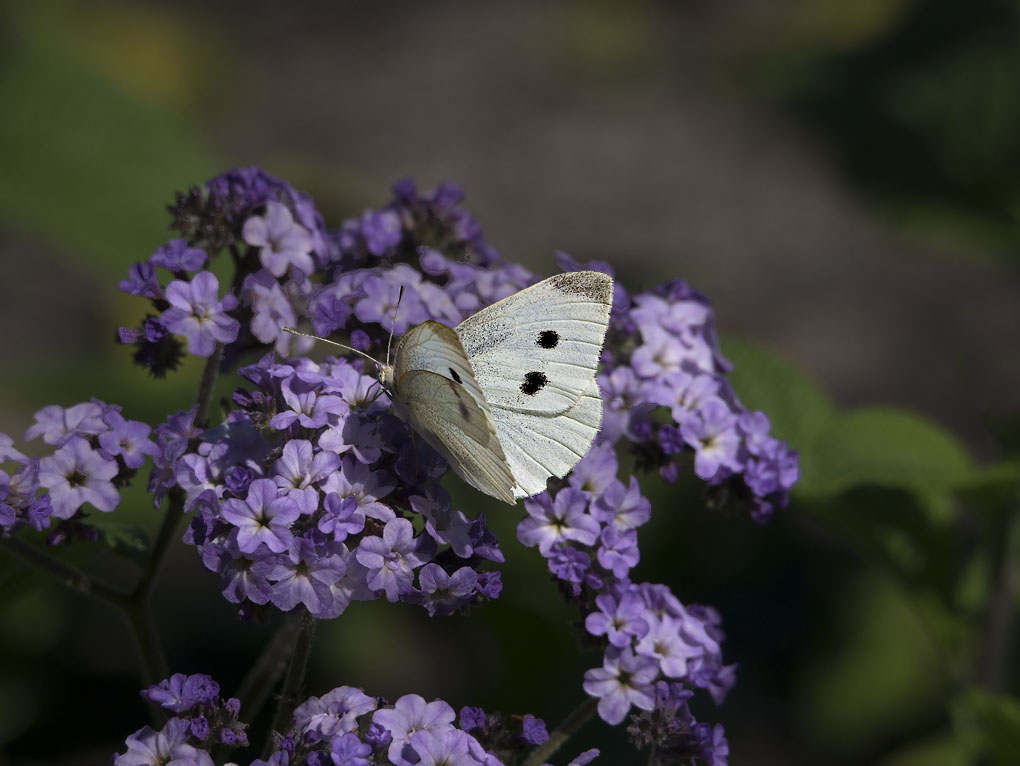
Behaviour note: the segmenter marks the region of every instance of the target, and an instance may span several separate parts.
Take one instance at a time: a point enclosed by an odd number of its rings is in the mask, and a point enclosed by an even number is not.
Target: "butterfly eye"
[[[456,370],[451,367],[449,371],[453,380],[458,384],[462,384],[463,382]]]
[[[558,345],[559,339],[559,334],[552,330],[545,330],[538,335],[537,344],[544,349],[553,349]]]
[[[533,396],[545,386],[548,380],[545,374],[539,371],[531,371],[526,374],[524,381],[519,388],[525,395]]]

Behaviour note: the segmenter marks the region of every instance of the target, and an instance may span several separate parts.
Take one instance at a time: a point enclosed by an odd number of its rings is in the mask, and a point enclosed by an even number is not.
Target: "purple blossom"
[[[203,271],[198,273],[188,282],[177,280],[170,283],[166,290],[166,298],[172,306],[161,315],[161,321],[172,332],[185,336],[188,342],[188,352],[194,355],[206,357],[212,354],[216,342],[229,343],[237,339],[240,323],[226,314],[237,306],[237,298],[228,292],[221,301],[217,299],[218,289],[218,280],[211,272]]]
[[[740,439],[736,429],[737,418],[726,404],[721,399],[711,399],[693,415],[685,420],[680,427],[681,433],[685,441],[695,449],[695,472],[701,479],[713,480],[721,470],[737,470],[740,466],[736,457]]]
[[[121,498],[111,480],[119,473],[116,461],[105,457],[99,452],[92,449],[87,440],[79,436],[73,436],[51,456],[40,460],[39,480],[41,485],[49,489],[54,517],[67,520],[86,502],[91,504],[98,510],[106,512],[114,511]]]
[[[74,436],[92,436],[100,434],[108,430],[109,426],[104,419],[105,406],[96,401],[77,404],[66,409],[57,405],[47,406],[35,413],[36,423],[25,432],[25,440],[32,440],[40,436],[47,445],[61,446]]]
[[[417,762],[406,760],[403,755],[404,745],[408,744],[413,732],[429,732],[440,734],[451,729],[456,716],[452,706],[441,700],[435,700],[427,703],[419,694],[407,694],[398,699],[391,708],[385,708],[374,711],[372,721],[382,726],[389,731],[393,739],[389,745],[388,754],[391,761],[398,766],[413,766]]]
[[[149,437],[151,427],[139,421],[127,421],[117,411],[111,410],[106,413],[104,419],[110,430],[104,432],[99,435],[99,444],[109,456],[121,456],[127,468],[139,468],[144,462],[146,456],[156,454],[156,445]]]
[[[197,271],[204,265],[208,257],[204,250],[190,247],[185,239],[171,239],[166,245],[159,247],[150,258],[149,263],[175,273],[189,271]]]
[[[525,500],[525,507],[529,515],[518,526],[517,533],[520,543],[529,546],[538,546],[541,554],[547,558],[553,545],[560,542],[575,541],[583,545],[592,546],[598,538],[600,528],[598,522],[586,513],[587,499],[584,492],[568,486],[558,493],[553,500],[547,492]]]
[[[219,685],[207,674],[189,674],[177,673],[155,685],[149,687],[141,693],[144,698],[172,712],[182,714],[199,704],[213,704],[219,695]]]
[[[346,565],[344,557],[338,553],[318,555],[309,541],[296,538],[285,559],[279,559],[268,576],[273,583],[273,603],[283,611],[289,611],[299,604],[303,604],[312,614],[324,617],[334,617],[342,611],[346,604],[338,605],[332,587],[345,575]]]
[[[385,209],[379,211],[371,210],[364,213],[360,220],[360,232],[364,240],[366,248],[371,255],[380,256],[399,243],[402,237],[402,225],[399,217],[394,211]]]
[[[618,467],[618,463],[614,449],[610,443],[597,440],[591,447],[588,452],[574,467],[568,476],[568,481],[571,486],[591,496],[599,496],[616,478]]]
[[[643,710],[651,710],[655,703],[653,683],[658,674],[658,663],[654,659],[634,654],[628,647],[614,652],[606,652],[603,667],[586,671],[583,688],[590,695],[599,698],[598,711],[601,718],[612,726],[621,723],[633,705]]]
[[[638,563],[640,556],[637,541],[637,532],[632,529],[623,529],[609,524],[603,529],[600,538],[601,544],[597,553],[598,562],[605,569],[612,572],[615,577],[621,580],[627,577],[630,570]]]
[[[629,486],[624,485],[621,481],[614,479],[595,500],[589,511],[596,520],[604,524],[609,524],[621,530],[634,529],[647,522],[651,515],[651,502],[642,496],[636,477],[631,476]]]
[[[302,439],[288,441],[284,446],[282,456],[272,465],[273,479],[280,490],[288,493],[296,502],[300,502],[293,495],[292,490],[311,490],[312,501],[309,508],[301,508],[306,513],[314,512],[317,505],[318,492],[311,486],[326,480],[341,465],[341,459],[335,453],[323,451],[314,452],[311,442]]]
[[[190,733],[188,721],[177,718],[171,718],[159,733],[147,726],[130,735],[126,740],[127,750],[124,754],[117,755],[114,759],[115,766],[166,766],[170,764],[174,766],[213,766],[213,760],[206,751],[198,749],[186,743]]]
[[[318,738],[326,739],[345,732],[356,732],[358,728],[357,718],[377,708],[376,701],[360,690],[352,687],[342,686],[332,690],[321,697],[311,697],[295,709],[293,718],[298,731],[307,734],[313,734]]]
[[[396,482],[389,472],[379,470],[374,472],[368,464],[359,462],[350,456],[344,456],[340,461],[339,468],[329,475],[322,484],[323,491],[333,493],[342,499],[353,498],[357,501],[357,510],[362,515],[386,522],[396,517],[393,509],[380,501],[396,488]]]
[[[521,738],[529,745],[534,746],[538,746],[544,743],[549,737],[545,722],[541,719],[526,713],[522,720],[521,729]]]
[[[409,746],[418,756],[417,766],[478,766],[478,762],[472,753],[469,743],[474,738],[459,729],[450,728],[438,733],[431,730],[414,731],[409,738]]]
[[[370,766],[371,762],[372,746],[361,741],[355,733],[345,733],[333,737],[330,743],[330,755],[333,766]]]
[[[280,494],[274,481],[267,479],[259,479],[252,482],[245,500],[231,499],[224,501],[222,509],[223,518],[237,528],[237,544],[243,553],[254,553],[262,544],[275,553],[286,551],[294,540],[289,526],[301,515],[298,506],[291,498]]]
[[[263,266],[276,277],[284,276],[289,265],[308,277],[314,270],[314,262],[311,255],[314,245],[312,236],[308,230],[299,223],[295,222],[291,211],[284,205],[274,201],[268,201],[264,216],[252,216],[245,221],[242,231],[243,239],[250,245],[260,248],[260,259]]]
[[[635,593],[627,591],[618,600],[608,593],[600,594],[595,601],[600,611],[590,613],[585,619],[585,627],[588,632],[595,636],[606,635],[611,645],[617,647],[626,647],[636,638],[640,639],[648,633],[649,627],[642,599]]]
[[[152,300],[161,300],[164,296],[156,275],[155,266],[151,261],[134,263],[129,269],[129,276],[127,280],[123,280],[118,283],[118,288],[122,291],[136,296],[148,298]]]
[[[644,656],[655,657],[658,661],[663,675],[670,678],[678,679],[687,675],[687,663],[690,659],[704,655],[704,648],[689,643],[683,639],[682,622],[669,617],[652,620],[650,630],[641,638],[636,647],[637,653]]]
[[[452,612],[470,601],[478,580],[478,574],[470,567],[465,566],[460,568],[450,576],[437,564],[429,563],[422,567],[419,573],[419,582],[425,606],[430,616],[441,616]]]
[[[366,584],[374,590],[384,590],[388,601],[394,601],[412,589],[412,570],[428,561],[431,557],[430,546],[413,537],[413,527],[408,520],[399,517],[390,520],[385,525],[382,537],[370,536],[363,538],[356,553],[356,559],[370,571]]]
[[[349,410],[349,406],[341,397],[334,395],[323,395],[317,392],[314,386],[295,376],[284,381],[281,387],[281,392],[288,409],[281,412],[270,421],[270,425],[274,428],[282,430],[296,422],[307,428],[318,429],[330,423],[334,425],[343,421]]]

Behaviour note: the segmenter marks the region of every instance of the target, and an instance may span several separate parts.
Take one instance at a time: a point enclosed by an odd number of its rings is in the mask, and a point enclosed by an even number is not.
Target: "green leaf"
[[[4,105],[4,117],[0,122],[0,221],[90,256],[92,261],[119,275],[130,261],[144,259],[165,237],[167,218],[165,207],[175,188],[185,188],[209,176],[216,164],[194,129],[176,115],[127,91],[82,61],[30,34],[27,40],[16,34],[5,52],[4,67],[0,68],[0,100]]]
[[[992,694],[981,690],[973,690],[957,699],[952,708],[954,723],[959,736],[971,752],[975,762],[979,761],[990,766],[1014,766],[1020,751],[1020,701],[1013,697]]]
[[[116,551],[134,557],[147,555],[149,548],[149,538],[145,530],[136,526],[97,518],[93,516],[88,519],[90,525],[98,530],[101,542]]]
[[[810,452],[812,443],[834,413],[832,405],[818,384],[787,359],[750,342],[725,335],[720,343],[723,355],[735,365],[728,377],[740,401],[748,408],[765,412],[771,424],[771,432],[804,455]]]
[[[805,474],[802,490],[815,495],[833,495],[855,486],[868,485],[905,489],[928,494],[958,489],[974,480],[976,472],[970,459],[960,443],[946,430],[920,417],[901,410],[876,407],[860,409],[834,416],[813,445],[815,450],[812,473]]]

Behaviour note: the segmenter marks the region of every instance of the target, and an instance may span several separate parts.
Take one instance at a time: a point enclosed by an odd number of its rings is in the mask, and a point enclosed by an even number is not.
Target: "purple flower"
[[[27,462],[27,456],[13,447],[13,439],[5,433],[0,432],[0,463],[8,461]]]
[[[541,719],[529,714],[525,714],[522,721],[521,728],[521,737],[529,746],[538,746],[544,743],[549,737],[545,722]]]
[[[156,445],[149,437],[151,427],[139,421],[127,421],[117,411],[109,410],[104,419],[111,429],[99,435],[99,444],[108,455],[122,457],[126,466],[130,468],[139,468],[144,462],[145,456],[156,454]]]
[[[648,521],[651,514],[651,505],[649,500],[641,495],[636,477],[631,476],[629,486],[625,486],[621,481],[614,479],[594,502],[589,511],[594,518],[603,524],[609,524],[621,530],[634,529]]]
[[[144,698],[174,713],[185,713],[197,704],[213,704],[219,695],[219,685],[209,676],[205,674],[188,675],[181,673],[177,673],[155,685],[149,687],[141,693]]]
[[[41,459],[39,478],[41,485],[49,489],[54,517],[66,520],[74,515],[81,505],[88,502],[100,511],[109,512],[114,510],[120,499],[119,493],[111,480],[119,473],[116,461],[105,457],[93,449],[85,439],[79,436],[73,436],[51,456]]]
[[[399,217],[393,210],[384,210],[377,211],[373,210],[364,212],[360,221],[360,232],[365,242],[365,246],[369,253],[376,256],[380,256],[399,243],[402,237],[402,225]]]
[[[607,593],[600,594],[595,601],[600,611],[590,613],[585,619],[585,628],[591,635],[606,635],[611,645],[617,647],[625,647],[631,644],[634,638],[642,638],[649,630],[643,600],[634,592],[625,592],[619,600]]]
[[[451,729],[456,716],[452,707],[441,699],[426,703],[420,695],[410,694],[397,699],[392,708],[381,709],[374,711],[372,721],[386,728],[393,738],[389,746],[388,754],[391,761],[398,766],[414,766],[415,761],[406,760],[402,754],[404,746],[415,732],[431,732],[440,734]]]
[[[290,210],[284,205],[270,200],[266,205],[265,217],[253,216],[245,221],[242,231],[243,239],[250,245],[261,248],[260,257],[262,265],[278,278],[286,273],[288,266],[292,266],[306,276],[310,275],[314,270],[314,262],[311,255],[314,245],[312,236],[304,226],[295,222]]]
[[[279,413],[269,423],[274,428],[282,430],[296,422],[307,428],[318,429],[330,423],[335,424],[342,421],[349,411],[349,406],[340,396],[319,394],[312,385],[294,376],[284,381],[281,387],[281,393],[289,409]]]
[[[282,455],[273,465],[272,469],[274,482],[282,491],[311,489],[315,501],[310,511],[314,513],[318,494],[311,486],[324,481],[341,465],[341,458],[334,453],[325,451],[314,452],[311,442],[303,440],[290,440],[284,446]]]
[[[393,334],[397,336],[404,334],[410,326],[418,324],[428,318],[416,292],[412,289],[405,290],[402,300],[400,296],[400,284],[380,276],[373,276],[366,278],[362,285],[364,295],[355,305],[355,314],[362,323],[379,323],[388,333],[392,325]]]
[[[357,498],[350,496],[342,498],[337,494],[330,492],[323,501],[324,511],[318,522],[317,526],[320,531],[333,537],[337,542],[341,542],[351,535],[360,533],[365,527],[366,517],[358,508]]]
[[[370,766],[371,762],[372,746],[361,741],[355,733],[345,733],[331,738],[330,747],[330,755],[333,766]]]
[[[638,563],[640,555],[637,543],[637,532],[632,529],[623,529],[609,524],[602,531],[600,538],[601,544],[597,552],[597,559],[603,568],[612,572],[615,577],[622,580],[627,577],[630,570]]]
[[[616,479],[618,463],[614,449],[610,443],[601,441],[593,444],[586,455],[574,467],[568,477],[569,485],[594,497],[600,494]]]
[[[240,326],[238,321],[225,314],[237,306],[237,298],[231,294],[225,295],[222,301],[217,300],[218,280],[211,272],[203,271],[196,274],[190,282],[175,280],[166,288],[166,298],[172,306],[161,315],[161,321],[172,332],[187,337],[189,352],[194,355],[208,357],[213,353],[215,342],[228,343],[236,340]]]
[[[384,590],[388,601],[394,601],[412,589],[412,569],[422,565],[431,558],[431,551],[413,536],[413,527],[408,520],[398,517],[386,522],[382,537],[370,536],[363,538],[355,554],[358,561],[369,570],[367,584],[375,591]]]
[[[25,440],[33,440],[41,435],[46,444],[57,446],[64,445],[73,435],[88,436],[101,434],[110,428],[104,420],[105,408],[100,402],[93,401],[78,404],[66,409],[57,405],[47,406],[35,413],[36,423],[25,432]]]
[[[277,353],[284,356],[289,354],[293,343],[296,353],[302,353],[308,350],[314,342],[312,339],[294,335],[283,330],[283,326],[294,327],[297,323],[297,316],[293,306],[278,281],[265,271],[260,271],[256,274],[249,276],[245,282],[245,289],[249,296],[253,311],[253,316],[250,327],[252,333],[261,343],[274,344]]]
[[[357,718],[377,708],[376,701],[360,690],[352,687],[342,686],[332,690],[321,697],[311,697],[294,710],[294,723],[299,732],[313,734],[317,737],[325,739],[344,732],[356,732],[358,728]]]
[[[389,472],[381,470],[373,471],[370,466],[345,455],[340,461],[339,468],[329,475],[322,484],[323,490],[328,493],[334,493],[342,499],[351,498],[356,499],[358,512],[362,515],[386,522],[395,517],[393,509],[378,500],[386,496],[396,488],[396,483]]]
[[[229,499],[223,503],[222,512],[223,518],[237,528],[237,543],[242,552],[253,553],[263,544],[271,551],[279,553],[288,549],[293,539],[289,526],[300,514],[297,504],[287,496],[280,495],[274,481],[267,479],[259,479],[252,482],[245,500]]]
[[[410,747],[420,757],[415,766],[478,766],[478,762],[471,752],[469,742],[474,738],[457,728],[449,728],[439,733],[430,730],[416,731],[409,736]]]
[[[451,576],[436,564],[430,563],[422,567],[419,576],[419,582],[425,606],[430,616],[445,615],[470,602],[478,580],[478,574],[470,566],[461,567]]]
[[[202,267],[206,261],[207,255],[204,250],[190,247],[185,239],[172,239],[165,245],[157,249],[148,262],[153,265],[161,267],[175,273],[186,271],[196,271]]]
[[[615,651],[607,651],[603,667],[585,671],[583,688],[589,695],[599,698],[598,711],[601,718],[612,726],[621,723],[633,705],[644,710],[652,710],[655,701],[653,684],[658,674],[658,664],[655,659],[634,654],[628,647]]]
[[[599,523],[586,513],[587,499],[583,491],[568,486],[557,494],[554,501],[546,492],[524,501],[529,516],[518,524],[517,534],[520,542],[528,546],[538,546],[542,555],[548,557],[554,543],[574,540],[589,547],[597,541],[600,529]]]
[[[186,744],[190,733],[188,721],[177,718],[171,718],[159,733],[147,726],[130,735],[126,740],[127,750],[124,754],[117,755],[114,760],[114,766],[213,766],[213,760],[207,752]]]
[[[702,647],[691,644],[684,640],[682,633],[682,622],[668,617],[653,619],[650,630],[641,638],[636,647],[636,652],[643,656],[654,657],[659,663],[663,675],[670,678],[683,678],[687,673],[687,661],[692,658],[701,656],[705,653]]]
[[[680,427],[684,440],[696,450],[695,459],[695,473],[702,479],[709,480],[714,479],[721,469],[737,470],[740,466],[736,458],[740,440],[736,427],[737,417],[721,399],[710,399],[702,408],[683,422]]]
[[[118,288],[122,291],[130,294],[155,300],[163,299],[163,292],[158,282],[154,266],[150,261],[134,263],[129,270],[129,278],[118,283]]]
[[[314,615],[325,617],[335,617],[347,604],[337,605],[332,588],[344,575],[346,567],[344,558],[338,554],[318,555],[310,541],[296,538],[286,557],[279,559],[268,577],[273,581],[273,603],[283,611],[289,611],[301,603]]]

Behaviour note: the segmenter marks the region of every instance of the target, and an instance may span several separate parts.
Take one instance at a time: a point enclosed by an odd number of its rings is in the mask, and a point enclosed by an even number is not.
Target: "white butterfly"
[[[595,378],[612,304],[613,282],[607,274],[593,271],[573,271],[550,277],[477,312],[453,329],[434,321],[419,324],[399,339],[392,364],[381,365],[380,382],[389,393],[396,413],[445,457],[458,475],[478,490],[509,503],[545,491],[548,477],[563,477],[587,452],[601,424],[602,404]]]

